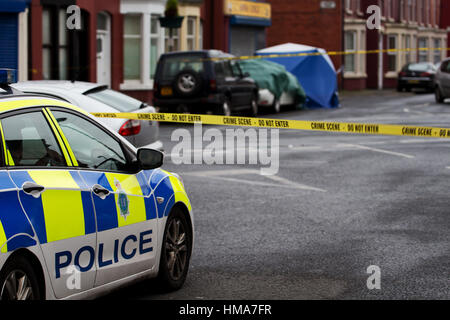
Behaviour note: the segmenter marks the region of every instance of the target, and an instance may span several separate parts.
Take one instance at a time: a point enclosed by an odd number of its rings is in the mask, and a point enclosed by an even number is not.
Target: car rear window
[[[195,55],[187,55],[167,56],[163,59],[162,76],[161,74],[162,79],[174,79],[179,72],[186,69],[190,69],[200,73],[204,72],[205,67],[205,63],[204,58],[200,53]]]
[[[434,68],[429,64],[419,63],[417,64],[411,64],[408,66],[408,70],[411,71],[426,71]]]
[[[102,89],[88,92],[85,95],[103,103],[112,107],[122,112],[129,112],[134,111],[140,109],[143,103],[140,101],[131,97],[116,91],[110,89]]]

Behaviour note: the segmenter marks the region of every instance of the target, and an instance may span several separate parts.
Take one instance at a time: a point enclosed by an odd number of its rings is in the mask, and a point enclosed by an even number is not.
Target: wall
[[[97,50],[96,45],[96,38],[97,14],[102,11],[107,12],[111,18],[111,85],[113,89],[118,90],[121,82],[123,81],[123,18],[120,12],[120,0],[77,0],[77,4],[80,8],[89,11],[89,47],[87,48],[89,51],[89,81],[96,82],[97,75],[96,58],[96,54]]]
[[[268,47],[288,42],[290,42],[323,48],[328,51],[340,51],[342,48],[342,34],[343,26],[341,1],[336,1],[336,9],[320,9],[320,0],[304,0],[300,1],[284,0],[269,0],[272,6],[272,26],[267,29],[267,45]],[[331,59],[338,70],[342,64],[342,56],[333,56]]]

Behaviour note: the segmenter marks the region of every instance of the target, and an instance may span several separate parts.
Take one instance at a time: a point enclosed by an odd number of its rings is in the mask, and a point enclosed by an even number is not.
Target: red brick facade
[[[29,45],[31,52],[29,63],[29,68],[30,72],[29,77],[32,80],[40,80],[44,78],[43,73],[43,9],[45,5],[50,8],[54,7],[65,11],[68,5],[75,4],[79,6],[87,20],[85,23],[86,36],[79,45],[79,54],[87,57],[81,63],[80,69],[82,69],[83,76],[74,80],[83,80],[93,82],[97,82],[97,72],[96,65],[97,57],[96,37],[97,15],[100,12],[105,12],[109,14],[111,18],[111,87],[118,90],[123,77],[123,18],[120,12],[120,0],[66,0],[58,2],[50,1],[32,0],[30,7],[30,29]],[[53,74],[50,78],[56,80],[61,79]],[[52,41],[55,42],[55,35],[52,35]]]
[[[441,48],[446,45],[447,35],[444,29],[450,26],[450,1],[444,0],[334,0],[335,8],[320,8],[325,1],[315,0],[294,1],[288,0],[270,0],[272,7],[272,27],[267,30],[267,41],[269,46],[287,42],[291,42],[324,48],[328,51],[350,51],[392,49],[414,49],[409,55],[401,51],[395,55],[384,53],[382,67],[378,68],[380,59],[379,54],[355,55],[351,57],[339,56],[331,56],[336,69],[342,71],[339,77],[340,88],[352,90],[365,88],[392,87],[396,85],[397,72],[405,63],[420,60],[435,61],[447,55],[438,51],[428,51],[425,56],[415,49],[425,45],[430,48]],[[370,5],[378,5],[382,10],[381,30],[368,30],[366,24],[368,17],[367,10]],[[380,39],[382,44],[380,48]]]
[[[336,9],[320,9],[320,0],[305,0],[301,1],[283,0],[269,0],[272,6],[272,25],[267,31],[267,46],[272,46],[284,43],[291,42],[323,48],[329,51],[340,51],[342,47],[342,33],[343,25],[341,1],[336,1]],[[336,56],[330,57],[338,70],[342,64],[342,57]]]

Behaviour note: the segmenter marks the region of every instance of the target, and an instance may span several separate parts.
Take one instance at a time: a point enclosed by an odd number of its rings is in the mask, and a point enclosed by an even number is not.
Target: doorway
[[[111,87],[111,22],[110,15],[105,12],[101,12],[97,14],[97,34],[96,38],[97,46],[97,83]]]

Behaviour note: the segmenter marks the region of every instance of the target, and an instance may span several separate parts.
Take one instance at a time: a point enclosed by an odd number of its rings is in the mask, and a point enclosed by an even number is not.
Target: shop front
[[[258,50],[266,47],[266,28],[271,26],[271,5],[266,3],[247,1],[241,1],[229,0],[225,2],[225,15],[229,17],[229,52],[237,56],[248,55],[252,55]]]

